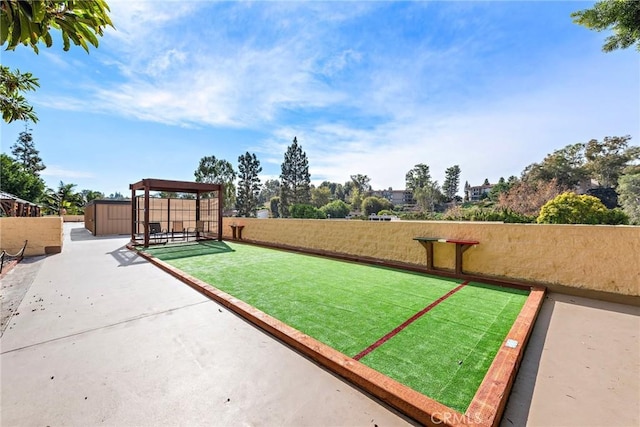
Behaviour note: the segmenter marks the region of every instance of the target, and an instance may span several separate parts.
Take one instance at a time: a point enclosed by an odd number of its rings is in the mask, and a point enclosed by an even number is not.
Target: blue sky
[[[529,164],[566,145],[611,136],[631,135],[634,146],[640,139],[640,54],[633,49],[605,54],[600,49],[606,33],[592,32],[571,22],[570,12],[592,6],[593,2],[296,2],[108,1],[116,31],[108,31],[89,55],[77,46],[64,53],[58,33],[51,49],[41,48],[39,56],[23,45],[12,52],[2,51],[1,64],[36,74],[42,87],[28,96],[41,120],[30,128],[47,169],[41,173],[48,186],[56,188],[59,181],[77,184],[77,188],[129,195],[128,185],[143,178],[191,180],[201,157],[212,155],[236,165],[238,156],[248,151],[256,154],[263,168],[262,180],[277,178],[286,149],[295,135],[308,157],[313,184],[326,180],[344,183],[353,174],[368,174],[374,189],[403,189],[405,173],[418,163],[429,164],[433,178],[442,183],[446,167],[460,165],[462,181],[475,185],[520,173]],[[2,151],[8,153],[24,126],[23,122],[1,126]]]

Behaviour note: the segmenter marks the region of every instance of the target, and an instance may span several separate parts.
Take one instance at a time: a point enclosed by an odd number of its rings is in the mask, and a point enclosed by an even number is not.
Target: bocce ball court
[[[544,288],[505,283],[491,284],[475,279],[456,278],[348,261],[237,242],[219,241],[203,241],[145,248],[141,254],[183,281],[221,303],[333,372],[345,378],[403,413],[426,425],[494,425],[498,423],[527,340],[544,295]]]

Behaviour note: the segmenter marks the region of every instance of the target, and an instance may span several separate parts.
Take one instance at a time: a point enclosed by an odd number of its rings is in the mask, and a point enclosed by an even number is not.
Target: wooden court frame
[[[488,370],[465,413],[461,413],[438,402],[369,367],[232,296],[130,245],[129,249],[136,251],[142,257],[201,293],[219,303],[332,372],[340,376],[407,416],[426,426],[474,426],[491,427],[499,425],[506,404],[529,338],[544,299],[546,288],[542,286],[482,278],[475,276],[445,274],[444,277],[453,277],[510,288],[529,289],[530,293]],[[398,264],[389,264],[379,261],[358,258],[357,262],[402,269]],[[439,273],[411,267],[410,271],[434,275]],[[351,257],[338,255],[331,258],[354,261]],[[320,255],[297,248],[296,252]],[[258,245],[275,248],[270,245]]]

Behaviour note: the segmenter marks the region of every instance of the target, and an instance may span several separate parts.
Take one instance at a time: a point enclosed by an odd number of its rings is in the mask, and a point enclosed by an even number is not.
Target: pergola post
[[[131,185],[131,193],[132,191],[131,198],[131,242],[135,244],[135,236],[137,229],[137,209],[136,202],[137,204],[136,195],[136,190]]]
[[[217,193],[218,211],[219,212],[218,217],[218,241],[222,241],[222,233],[223,221],[222,217],[223,207],[223,193],[224,188],[223,184],[220,184],[220,188]]]
[[[149,247],[149,214],[150,216],[149,208],[149,204],[150,200],[149,195],[149,186],[145,183],[144,192],[144,199],[145,203],[144,208],[144,247]]]

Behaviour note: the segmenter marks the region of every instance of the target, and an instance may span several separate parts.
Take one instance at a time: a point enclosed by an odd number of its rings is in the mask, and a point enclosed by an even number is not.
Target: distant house
[[[394,190],[390,188],[387,190],[378,190],[371,192],[372,196],[384,198],[390,201],[394,206],[403,205],[414,205],[415,203],[412,192],[408,190]]]
[[[483,184],[479,186],[471,186],[467,183],[464,188],[465,194],[465,200],[470,201],[477,201],[481,200],[486,197],[492,188],[493,188],[494,184],[490,184],[487,179]]]

